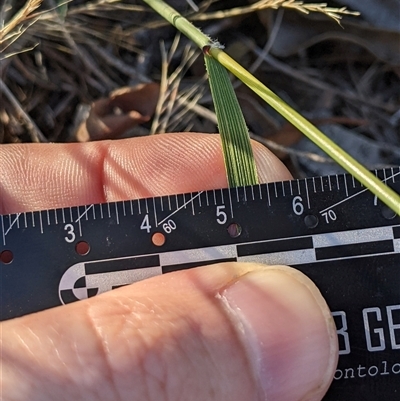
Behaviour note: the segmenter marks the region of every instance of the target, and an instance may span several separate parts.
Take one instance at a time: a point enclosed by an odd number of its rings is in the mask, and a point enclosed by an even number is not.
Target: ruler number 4
[[[168,221],[162,225],[163,230],[168,234],[170,233],[177,228],[176,224],[172,219],[168,219]],[[152,227],[150,224],[149,220],[149,216],[147,213],[144,217],[140,227],[141,230],[145,230],[149,235],[150,232]]]
[[[149,234],[152,227],[151,226],[149,222],[149,217],[147,213],[146,215],[145,215],[140,227],[141,230],[147,230],[145,231]]]
[[[67,232],[67,236],[64,237],[64,238],[67,243],[73,243],[76,237],[74,230],[74,226],[71,224],[67,224],[64,226],[64,230]]]

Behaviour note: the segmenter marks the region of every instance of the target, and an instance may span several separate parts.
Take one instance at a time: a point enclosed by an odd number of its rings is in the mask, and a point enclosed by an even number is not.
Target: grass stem
[[[200,49],[209,48],[209,54],[213,57],[221,64],[297,128],[348,172],[352,175],[395,212],[400,215],[400,196],[393,190],[387,186],[374,175],[298,113],[294,110],[244,68],[219,48],[218,43],[213,41],[171,7],[161,0],[143,0],[149,5],[158,13],[194,42]]]

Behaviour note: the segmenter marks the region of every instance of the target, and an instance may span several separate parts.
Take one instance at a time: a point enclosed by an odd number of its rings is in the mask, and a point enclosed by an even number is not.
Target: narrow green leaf
[[[223,51],[217,48],[210,48],[210,52],[212,56],[271,106],[290,122],[348,172],[352,175],[375,195],[395,212],[400,215],[400,196],[357,161],[307,120],[292,108],[244,68]]]
[[[204,55],[212,97],[218,122],[218,127],[221,139],[226,170],[229,186],[234,187],[258,184],[257,172],[247,126],[238,101],[234,91],[226,69],[208,53],[209,46],[205,48]]]
[[[400,196],[371,173],[363,166],[327,137],[319,130],[287,104],[240,65],[221,50],[214,46],[213,48],[211,39],[179,14],[178,12],[161,0],[143,0],[148,4],[156,11],[202,49],[209,47],[209,54],[223,66],[238,78],[289,121],[347,171],[352,175],[395,212],[400,215]]]

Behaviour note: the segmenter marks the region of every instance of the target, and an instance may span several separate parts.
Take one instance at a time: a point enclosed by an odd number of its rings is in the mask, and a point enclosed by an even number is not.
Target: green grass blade
[[[225,68],[218,62],[205,50],[204,54],[206,66],[209,76],[209,82],[218,122],[228,183],[230,187],[253,185],[258,184],[257,172],[247,127],[240,107],[227,72]],[[161,1],[153,0],[144,0],[178,29],[192,40],[200,47],[207,50],[216,44],[211,44],[211,39],[205,35],[173,9],[169,6]]]
[[[220,49],[213,45],[212,40],[173,9],[161,0],[143,0],[162,16],[201,48],[201,49],[210,47],[209,52],[213,57],[257,94],[325,152],[348,172],[352,175],[395,212],[400,215],[400,196],[394,191],[382,182],[342,149],[327,137],[319,130],[287,104],[246,70]]]
[[[287,104],[239,64],[218,48],[211,48],[210,51],[214,58],[228,69],[232,73],[290,122],[348,172],[354,176],[359,181],[395,212],[400,215],[400,196],[393,190],[387,186],[380,180],[319,130]]]
[[[208,53],[209,46],[204,52],[205,63],[207,68],[210,87],[218,123],[218,127],[221,139],[226,170],[229,186],[234,187],[258,184],[257,172],[251,145],[247,126],[238,101],[227,72],[225,68]]]

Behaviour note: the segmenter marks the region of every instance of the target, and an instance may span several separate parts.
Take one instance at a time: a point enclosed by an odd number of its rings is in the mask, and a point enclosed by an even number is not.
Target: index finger
[[[180,134],[166,134],[149,137],[134,138],[114,141],[62,144],[20,144],[4,145],[0,154],[0,213],[4,214],[121,200],[165,195],[226,187],[227,183],[219,135],[182,133]],[[283,164],[270,152],[263,145],[253,142],[253,148],[261,182],[265,182],[290,179],[291,175]]]

